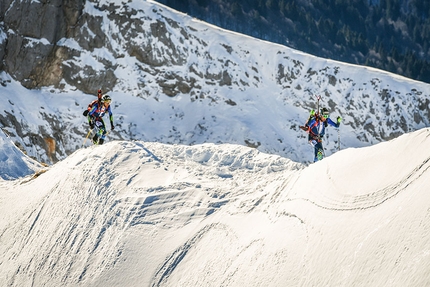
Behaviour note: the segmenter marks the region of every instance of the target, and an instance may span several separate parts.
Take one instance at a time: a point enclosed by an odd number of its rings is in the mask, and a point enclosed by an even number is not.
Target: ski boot
[[[94,136],[92,139],[93,143],[94,144],[96,145],[99,144],[99,138],[97,134],[95,135]]]
[[[322,160],[324,158],[324,154],[323,150],[319,149],[317,153],[317,158],[318,160]]]

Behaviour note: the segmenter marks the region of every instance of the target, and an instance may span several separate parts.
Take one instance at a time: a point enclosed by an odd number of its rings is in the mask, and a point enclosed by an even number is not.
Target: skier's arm
[[[339,116],[336,123],[332,120],[329,118],[327,119],[327,123],[334,127],[339,128],[341,120],[340,121],[340,117]]]
[[[88,111],[87,117],[89,124],[91,128],[94,128],[94,123],[95,115],[94,115],[97,109],[97,103],[95,106],[94,104],[89,112]]]
[[[111,129],[114,130],[113,115],[111,110],[111,106],[109,104],[108,110],[107,110],[109,114],[110,123],[111,125]]]
[[[87,118],[90,128],[93,129],[94,127],[94,119],[93,121],[94,117],[92,115],[94,112],[94,108],[92,108],[91,111],[85,110],[87,111],[86,116],[87,114]]]
[[[88,105],[87,110],[90,111],[94,105],[97,101],[98,100],[95,100],[93,101]]]
[[[89,111],[88,116],[90,117],[94,116],[94,112],[95,113],[97,109],[97,105],[93,105],[91,109]]]

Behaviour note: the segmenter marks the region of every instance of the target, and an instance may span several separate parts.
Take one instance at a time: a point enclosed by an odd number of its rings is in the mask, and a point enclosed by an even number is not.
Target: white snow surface
[[[7,180],[20,178],[28,175],[33,174],[38,171],[43,169],[42,165],[36,161],[32,159],[19,150],[8,136],[1,130],[0,131],[0,178]]]
[[[160,77],[174,70],[187,79],[191,66],[196,72],[196,83],[202,87],[199,94],[179,94],[174,97],[164,96],[151,73],[136,68],[138,61],[126,53],[121,37],[109,37],[111,49],[103,48],[84,53],[67,63],[84,67],[89,63],[97,70],[103,70],[100,59],[117,65],[118,84],[110,92],[116,127],[102,147],[82,143],[89,128],[81,112],[94,97],[66,84],[60,89],[49,87],[34,91],[27,90],[5,73],[0,74],[2,99],[0,109],[5,118],[13,118],[21,124],[24,136],[20,139],[13,128],[5,127],[10,137],[0,134],[0,286],[333,286],[430,286],[430,151],[430,131],[426,114],[429,85],[380,71],[317,58],[294,50],[223,30],[171,10],[152,1],[103,1],[99,5],[117,4],[119,16],[124,9],[135,9],[137,18],[148,19],[145,25],[171,18],[192,36],[184,40],[181,33],[166,22],[174,43],[188,55],[186,64],[161,67]],[[318,93],[324,96],[323,105],[331,107],[333,118],[340,114],[344,119],[339,131],[329,128],[325,142],[328,157],[316,164],[305,164],[313,159],[312,150],[306,143],[306,134],[296,130],[306,119]],[[84,14],[101,16],[106,35],[117,35],[120,28],[92,1],[86,1]],[[59,134],[56,152],[46,155],[41,147],[29,141],[34,134],[43,134],[46,140]],[[218,86],[197,75],[207,71],[216,74],[227,71],[235,85]],[[49,167],[42,167],[15,147],[14,142],[21,144],[31,156],[48,161],[55,157],[61,160]],[[381,131],[380,135],[401,134],[410,128],[415,131],[386,142],[372,130]],[[82,49],[75,39],[62,39],[56,44],[78,50]],[[169,51],[161,43],[152,39],[154,51]],[[279,79],[275,74],[281,64],[288,75]],[[134,40],[138,47],[147,39],[139,34]],[[400,118],[411,127],[391,124]],[[244,139],[260,147],[253,149],[245,146]],[[200,58],[207,53],[217,60]],[[115,58],[113,51],[125,56]],[[337,151],[340,136],[342,150]],[[46,124],[52,118],[55,124]]]
[[[81,148],[34,179],[27,177],[0,182],[0,286],[430,286],[430,170],[430,129],[425,128],[393,140],[368,147],[345,149],[315,164],[307,165],[239,145],[227,144],[174,145],[139,141],[111,141],[104,145]]]

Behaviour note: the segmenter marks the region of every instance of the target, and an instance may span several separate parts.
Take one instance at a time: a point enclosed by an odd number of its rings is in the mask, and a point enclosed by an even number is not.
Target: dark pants
[[[93,138],[93,142],[96,143],[102,144],[103,143],[107,132],[106,129],[103,119],[99,118],[97,119],[96,119],[94,124],[96,133]]]
[[[314,147],[314,162],[315,162],[322,159],[325,156],[323,147],[322,143],[322,139],[309,134],[309,135],[308,139],[310,144]]]

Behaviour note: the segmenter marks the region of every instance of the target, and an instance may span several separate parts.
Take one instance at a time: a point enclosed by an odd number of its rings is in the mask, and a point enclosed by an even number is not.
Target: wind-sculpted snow
[[[430,281],[427,263],[430,255],[428,247],[430,226],[429,163],[430,154],[425,151],[430,142],[430,129],[423,129],[394,140],[366,148],[344,150],[320,162],[308,166],[239,145],[209,144],[190,146],[137,141],[115,141],[79,150],[51,167],[37,178],[30,177],[0,183],[0,285],[5,286],[380,286],[426,286]]]
[[[339,133],[330,127],[323,142],[328,156],[340,149],[367,146],[395,138],[405,133],[429,126],[429,85],[370,68],[350,65],[316,57],[285,47],[221,29],[195,19],[152,1],[89,0],[79,1],[79,5],[61,6],[35,1],[12,1],[8,10],[5,26],[6,43],[14,53],[6,53],[6,71],[0,74],[0,91],[5,99],[0,104],[0,121],[8,130],[13,140],[21,144],[29,155],[49,164],[55,163],[80,148],[89,127],[81,113],[94,98],[94,93],[100,88],[114,99],[112,106],[116,129],[109,134],[108,140],[138,140],[174,144],[228,143],[257,148],[261,152],[278,155],[303,163],[313,161],[312,151],[307,144],[307,135],[297,127],[304,124],[311,109],[316,109],[316,95],[322,95],[321,106],[329,108],[333,121],[340,115],[343,119]],[[46,39],[29,38],[35,33],[21,21],[23,11],[33,11],[31,15],[47,15],[51,9],[60,15],[65,14],[70,22],[61,22],[57,33],[64,32],[59,40],[51,43]],[[53,33],[52,25],[43,25],[43,21],[37,18],[37,27],[47,34]],[[21,85],[39,88],[38,90],[26,90]],[[73,27],[73,33],[65,33],[67,27]]]

